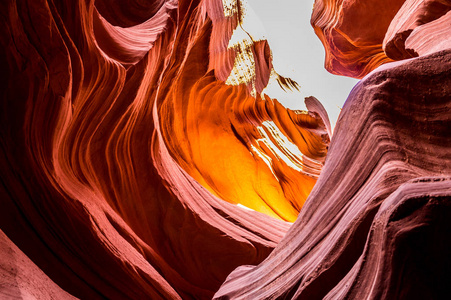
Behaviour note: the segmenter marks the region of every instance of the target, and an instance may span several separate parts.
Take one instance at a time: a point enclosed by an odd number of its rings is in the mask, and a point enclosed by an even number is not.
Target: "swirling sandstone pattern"
[[[371,73],[354,88],[345,105],[337,125],[325,166],[319,179],[297,220],[267,259],[258,266],[242,266],[233,271],[215,296],[216,299],[282,299],[442,299],[451,292],[448,273],[451,268],[451,241],[449,237],[451,210],[451,92],[451,51],[447,50],[401,63],[393,63]]]
[[[233,2],[227,7],[220,1],[23,1],[1,1],[1,58],[6,76],[1,82],[0,139],[1,199],[0,228],[7,236],[2,236],[2,267],[12,269],[1,273],[0,298],[33,295],[39,298],[69,298],[69,294],[85,299],[107,298],[114,299],[210,299],[229,273],[239,265],[260,263],[271,252],[290,226],[285,220],[294,221],[319,175],[327,150],[330,128],[324,110],[317,100],[308,100],[315,112],[288,111],[274,99],[259,96],[273,70],[268,42],[235,39],[236,44],[229,42],[235,32],[242,32],[238,3]],[[12,260],[10,264],[4,262],[18,256],[32,259]],[[240,204],[261,212],[244,209],[235,204]],[[280,77],[281,84],[291,82]],[[49,284],[45,290],[39,284]]]
[[[406,1],[396,15],[389,27],[385,36],[383,45],[384,49],[388,56],[394,59],[403,59],[431,53],[448,48],[446,42],[449,45],[451,39],[450,34],[450,18],[447,14],[451,9],[451,1],[445,0],[429,0],[427,1]],[[434,32],[429,32],[433,28]]]
[[[395,60],[399,60],[433,53],[444,49],[448,49],[451,43],[450,20],[451,0],[414,0],[374,1],[344,0],[330,1],[316,0],[311,22],[318,36],[324,44],[326,52],[325,68],[335,74],[361,78],[380,65]]]
[[[326,68],[334,73],[359,77],[367,76],[353,89],[341,113],[322,174],[297,220],[267,259],[257,266],[241,266],[231,273],[214,298],[223,299],[446,299],[451,293],[451,283],[447,274],[451,271],[451,222],[451,108],[451,66],[449,1],[319,1],[315,2],[312,23],[326,50]],[[376,68],[392,59],[411,59],[392,63]]]
[[[372,70],[382,64],[392,61],[384,52],[382,48],[382,43],[387,30],[391,22],[399,9],[406,0],[394,0],[390,1],[370,0],[366,1],[356,0],[316,0],[312,14],[311,23],[316,33],[322,42],[326,51],[325,68],[330,72],[335,74],[349,76],[357,78],[362,78]]]
[[[378,68],[364,78],[352,91],[341,113],[323,172],[297,220],[268,258],[257,266],[242,266],[232,272],[216,294],[214,299],[275,299],[445,299],[451,294],[449,274],[451,267],[451,241],[449,237],[451,210],[451,80],[451,58],[449,26],[450,1],[365,2],[361,1],[316,1],[311,22],[326,48],[326,67],[333,73],[362,77],[378,66],[393,59],[412,58],[406,61],[394,62]],[[372,22],[372,26],[362,26],[366,21]]]
[[[7,0],[0,3],[1,38],[0,57],[7,78],[1,81],[0,140],[0,298],[117,299],[264,299],[268,298],[335,299],[441,299],[450,294],[451,233],[451,66],[449,1],[360,1],[354,0],[316,1],[311,21],[326,50],[326,68],[334,73],[364,78],[353,90],[342,111],[325,164],[331,130],[325,110],[313,96],[305,100],[309,112],[289,111],[276,101],[260,94],[271,76],[276,76],[283,87],[296,87],[295,83],[274,73],[267,41],[249,36],[244,20],[245,8],[243,1],[109,1],[21,1]]]

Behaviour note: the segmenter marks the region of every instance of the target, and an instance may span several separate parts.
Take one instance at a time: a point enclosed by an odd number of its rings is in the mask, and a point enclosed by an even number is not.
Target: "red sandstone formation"
[[[0,231],[0,298],[117,299],[263,299],[267,298],[430,299],[449,295],[451,191],[451,66],[449,1],[316,1],[311,22],[326,48],[326,68],[334,73],[364,78],[354,89],[344,107],[325,163],[331,129],[324,107],[313,97],[305,99],[309,112],[292,111],[260,93],[274,72],[268,42],[250,37],[244,24],[245,6],[239,1],[88,1],[8,1],[2,1],[0,57],[6,78],[1,81],[0,140]],[[297,84],[279,76],[280,85],[290,88]],[[379,67],[383,63],[410,58]]]
[[[450,29],[450,18],[451,2],[447,0],[417,0],[375,1],[344,0],[330,1],[316,0],[311,22],[318,36],[324,44],[326,52],[325,68],[335,74],[361,78],[380,65],[392,61],[428,54],[449,48],[451,38]]]
[[[216,294],[215,299],[368,299],[443,299],[450,293],[451,247],[450,231],[451,201],[451,120],[451,51],[447,50],[403,63],[393,63],[370,74],[355,87],[344,106],[334,134],[325,166],[319,179],[297,220],[267,259],[257,266],[242,266],[232,272]]]
[[[333,1],[321,0],[316,0],[312,14],[311,23],[316,33],[322,42],[326,51],[325,67],[330,73],[358,78],[362,78],[372,70],[384,63],[392,61],[382,50],[382,43],[388,27],[399,9],[406,0],[393,0],[389,1],[371,0],[364,1],[360,0],[337,0]]]
[[[77,299],[63,290],[57,285],[38,267],[0,230],[0,295],[2,299]]]
[[[422,55],[430,54],[441,50],[450,48],[451,42],[451,1],[445,0],[429,0],[427,1],[406,1],[394,18],[385,36],[384,43],[384,49],[388,56],[398,60]]]
[[[309,100],[315,112],[288,111],[274,99],[259,96],[273,71],[267,41],[232,40],[233,34],[243,32],[237,2],[224,7],[221,1],[166,1],[118,3],[114,1],[11,1],[1,3],[1,56],[5,77],[1,90],[1,197],[0,227],[6,235],[7,249],[1,252],[6,263],[17,255],[30,258],[11,263],[11,272],[3,271],[6,289],[0,290],[2,296],[34,295],[39,298],[75,296],[85,299],[107,298],[152,299],[210,299],[230,272],[239,265],[260,263],[274,248],[290,226],[285,220],[294,221],[320,173],[329,144],[327,115],[317,100]],[[237,203],[255,210],[241,208]]]
[[[257,266],[241,266],[231,273],[214,298],[220,299],[444,299],[450,296],[451,246],[450,232],[451,202],[451,68],[451,52],[449,48],[449,1],[364,2],[360,1],[316,1],[311,22],[326,48],[326,68],[338,74],[362,77],[390,58],[399,59],[415,56],[420,57],[385,65],[373,71],[358,84],[348,98],[341,114],[322,174],[297,220],[267,259]],[[366,21],[372,26],[362,26]]]

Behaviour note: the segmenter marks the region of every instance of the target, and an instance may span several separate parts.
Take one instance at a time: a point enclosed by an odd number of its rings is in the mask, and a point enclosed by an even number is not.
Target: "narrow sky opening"
[[[278,99],[285,106],[292,109],[305,109],[304,97],[313,96],[320,100],[326,109],[333,127],[334,127],[341,109],[349,93],[359,80],[331,74],[324,69],[324,49],[319,39],[315,34],[310,22],[314,0],[247,0],[249,7],[260,21],[270,46],[273,54],[273,62],[275,70],[281,75],[295,80],[301,87],[299,92],[285,92],[276,84],[270,85],[265,91],[270,97]]]

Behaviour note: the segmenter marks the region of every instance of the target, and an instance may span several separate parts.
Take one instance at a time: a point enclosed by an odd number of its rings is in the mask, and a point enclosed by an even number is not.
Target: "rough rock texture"
[[[232,272],[216,294],[214,299],[265,299],[269,298],[310,299],[444,299],[451,294],[451,280],[448,274],[451,268],[451,148],[451,50],[407,61],[389,64],[367,76],[352,91],[342,111],[322,174],[294,225],[266,260],[258,266],[242,266]]]
[[[0,294],[2,299],[76,299],[63,290],[48,278],[43,271],[39,268],[19,249],[9,239],[1,230],[0,233]]]
[[[0,288],[0,297],[17,297],[39,287],[42,281],[49,282],[48,297],[65,298],[69,294],[84,299],[210,299],[231,271],[242,264],[258,264],[271,252],[291,225],[284,220],[294,221],[320,173],[329,143],[327,114],[317,100],[309,100],[317,113],[286,110],[274,99],[259,96],[273,71],[268,43],[263,40],[238,39],[244,31],[240,24],[239,3],[232,1],[225,7],[221,1],[26,1],[5,0],[0,3],[0,60],[5,79],[1,81],[0,136],[0,229],[31,261],[19,260],[17,268],[36,275],[39,280],[26,281],[22,275],[8,277],[8,284],[19,277],[18,289]],[[290,87],[296,86],[290,80],[279,77],[280,83]],[[14,254],[6,250],[4,260],[12,259]],[[50,279],[35,271],[37,265]],[[244,209],[238,203],[261,212]]]

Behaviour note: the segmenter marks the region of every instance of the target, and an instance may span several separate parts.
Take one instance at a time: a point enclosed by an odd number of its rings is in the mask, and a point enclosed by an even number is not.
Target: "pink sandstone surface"
[[[315,2],[311,23],[326,49],[325,66],[331,73],[362,78],[346,100],[333,136],[326,110],[315,97],[306,98],[307,111],[292,111],[262,93],[272,75],[284,89],[299,88],[296,82],[275,73],[268,41],[251,37],[243,24],[245,8],[241,1],[196,0],[136,1],[86,0],[62,1],[54,0],[24,1],[6,0],[0,3],[0,58],[2,66],[0,124],[0,298],[9,299],[255,299],[443,299],[450,295],[451,247],[451,76],[450,2],[445,0],[377,1],[340,0]]]

